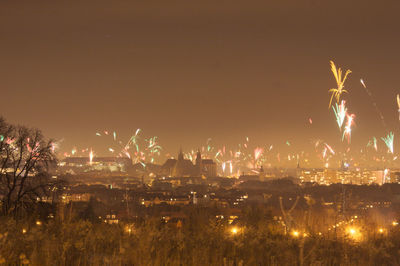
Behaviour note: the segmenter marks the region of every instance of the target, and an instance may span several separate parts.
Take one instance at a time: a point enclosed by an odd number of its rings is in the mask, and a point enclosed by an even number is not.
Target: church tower
[[[198,150],[197,153],[195,163],[196,170],[200,176],[202,173],[202,160],[200,150]]]
[[[263,167],[264,166],[261,166],[259,172],[259,181],[263,181],[261,182],[265,181],[265,173]]]
[[[182,150],[182,148],[180,148],[180,151],[178,155],[178,161],[183,161],[184,160],[184,156]]]

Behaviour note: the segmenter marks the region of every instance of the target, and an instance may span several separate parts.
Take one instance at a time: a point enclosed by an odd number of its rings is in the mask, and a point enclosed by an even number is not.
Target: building
[[[213,177],[217,176],[217,166],[215,162],[211,159],[202,159],[200,151],[198,151],[196,157],[195,164],[193,164],[191,160],[185,159],[182,151],[182,149],[178,155],[178,159],[169,159],[162,165],[161,170],[161,174],[171,177],[191,177],[198,176]]]
[[[132,167],[132,162],[129,158],[121,157],[94,157],[91,161],[89,157],[67,157],[59,163],[59,169],[62,171],[72,171],[76,173],[78,172],[99,171],[122,172],[126,172],[129,167]]]

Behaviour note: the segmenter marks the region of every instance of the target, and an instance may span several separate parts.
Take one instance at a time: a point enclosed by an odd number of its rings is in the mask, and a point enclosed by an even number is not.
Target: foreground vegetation
[[[207,208],[192,208],[184,222],[166,223],[158,219],[151,218],[129,223],[107,224],[103,222],[85,220],[75,217],[56,217],[43,222],[32,218],[20,223],[10,218],[3,218],[0,222],[0,262],[4,265],[396,265],[400,264],[400,231],[395,227],[388,234],[368,239],[361,242],[355,242],[345,238],[329,238],[319,234],[296,237],[290,234],[284,235],[276,226],[272,218],[262,213],[256,217],[254,213],[248,215],[251,219],[243,220],[237,231],[232,231],[232,225],[214,219]]]

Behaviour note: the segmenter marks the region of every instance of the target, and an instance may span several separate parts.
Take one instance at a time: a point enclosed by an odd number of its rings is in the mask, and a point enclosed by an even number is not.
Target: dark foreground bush
[[[395,232],[384,238],[372,240],[361,243],[351,243],[341,240],[331,240],[318,237],[308,236],[303,239],[294,238],[276,233],[269,225],[255,229],[250,227],[244,228],[234,235],[229,231],[229,226],[211,222],[206,223],[174,225],[164,224],[157,220],[149,220],[140,225],[126,224],[111,225],[107,224],[93,224],[87,221],[78,221],[61,223],[53,220],[46,223],[17,224],[12,218],[0,221],[0,263],[8,265],[165,265],[300,265],[301,261],[306,265],[396,265],[400,264],[399,256],[400,236]]]

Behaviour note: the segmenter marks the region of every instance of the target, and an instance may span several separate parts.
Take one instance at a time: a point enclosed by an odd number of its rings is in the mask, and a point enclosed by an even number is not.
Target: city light
[[[126,225],[125,226],[125,232],[129,234],[127,235],[131,235],[133,232],[134,228],[133,224],[128,224]]]
[[[232,235],[234,235],[238,234],[239,230],[239,228],[235,226],[231,228],[230,231]]]
[[[348,237],[354,241],[360,241],[362,239],[362,235],[359,228],[352,226],[350,226],[346,228],[346,232]]]
[[[300,232],[295,230],[293,231],[292,231],[291,235],[296,238],[299,237],[300,233]]]

